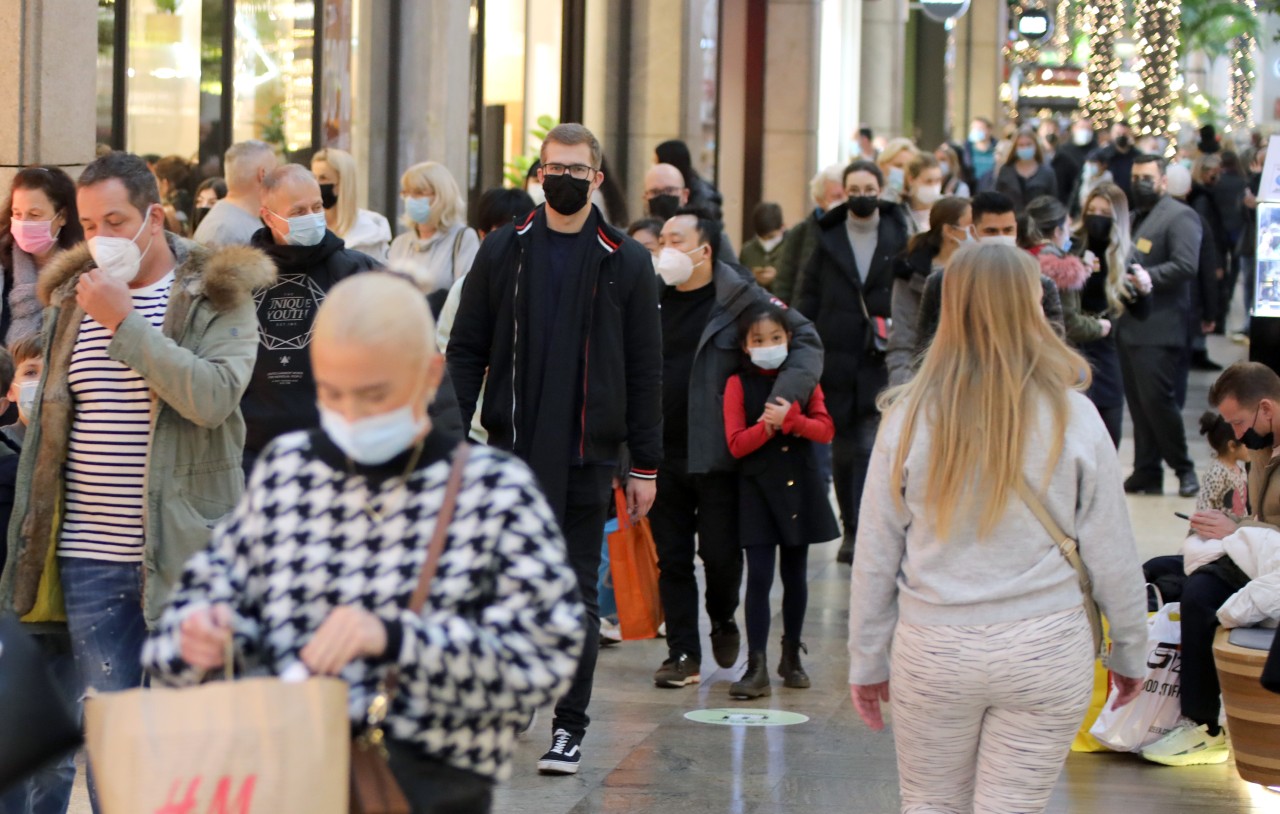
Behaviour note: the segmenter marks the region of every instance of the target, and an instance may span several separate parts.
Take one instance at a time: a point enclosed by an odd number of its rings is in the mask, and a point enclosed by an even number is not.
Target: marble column
[[[877,137],[890,137],[902,135],[905,105],[904,95],[905,37],[908,10],[906,0],[864,0],[862,7],[860,100],[860,120],[872,128]]]
[[[956,41],[956,68],[954,72],[953,99],[952,138],[961,141],[965,140],[971,118],[979,116],[985,117],[998,124],[1004,117],[1004,106],[999,97],[1000,87],[1003,81],[1003,63],[1004,34],[1007,30],[1007,12],[1004,0],[973,0],[971,7],[964,17],[957,20],[954,30]]]
[[[769,0],[765,74],[764,147],[762,156],[763,200],[780,203],[786,223],[795,224],[810,212],[808,182],[816,170],[821,0]]]

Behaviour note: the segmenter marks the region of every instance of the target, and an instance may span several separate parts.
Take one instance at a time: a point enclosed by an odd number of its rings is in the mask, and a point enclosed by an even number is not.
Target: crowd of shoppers
[[[1186,497],[1201,490],[1180,415],[1205,332],[1223,329],[1235,278],[1253,279],[1247,242],[1261,159],[1200,147],[1190,170],[1167,164],[1121,120],[1103,131],[1084,119],[1003,130],[976,118],[964,144],[920,145],[859,130],[857,160],[821,170],[809,182],[810,209],[791,225],[778,203],[757,204],[740,256],[724,228],[724,199],[681,141],[658,144],[643,180],[641,221],[615,224],[628,207],[594,134],[579,124],[553,127],[524,189],[489,189],[471,207],[449,169],[428,160],[401,175],[402,233],[359,203],[360,169],[349,153],[326,147],[305,166],[281,163],[269,144],[247,140],[226,151],[222,175],[199,179],[188,161],[105,153],[73,180],[57,167],[27,167],[15,175],[1,220],[0,382],[17,428],[0,438],[0,508],[12,511],[0,568],[0,610],[38,625],[39,643],[70,697],[155,683],[190,685],[223,666],[228,641],[252,669],[340,676],[351,686],[351,718],[359,722],[389,669],[398,671],[401,697],[387,721],[390,767],[417,811],[485,810],[536,707],[555,704],[540,773],[575,774],[582,765],[601,630],[598,589],[602,535],[619,487],[630,519],[650,518],[668,651],[652,683],[670,691],[701,682],[704,649],[721,669],[741,668],[727,694],[747,701],[772,694],[768,648],[775,572],[783,588],[778,675],[788,690],[811,687],[803,660],[809,545],[840,538],[837,561],[853,565],[849,641],[853,704],[873,728],[892,687],[903,805],[1042,811],[1090,696],[1095,652],[1083,602],[1095,598],[1108,618],[1121,703],[1136,694],[1142,673],[1145,597],[1123,494],[1162,492],[1166,465]],[[1186,721],[1145,755],[1156,762],[1211,762],[1224,748],[1209,650],[1219,611],[1240,580],[1218,557],[1188,574]],[[1266,523],[1272,419],[1280,401],[1280,377],[1257,367],[1227,370],[1211,399],[1255,460],[1252,521],[1208,503],[1191,520],[1200,541],[1221,541],[1247,523]],[[64,811],[75,766],[63,760],[0,799],[0,814]],[[1094,579],[1086,598],[1040,509],[1062,524]],[[1134,423],[1134,467],[1126,479],[1116,454],[1126,404]],[[426,565],[440,570],[421,615],[404,609]]]

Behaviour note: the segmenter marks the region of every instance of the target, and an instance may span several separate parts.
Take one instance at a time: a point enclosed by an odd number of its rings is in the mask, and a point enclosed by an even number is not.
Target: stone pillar
[[[74,176],[94,157],[96,104],[97,6],[80,0],[0,0],[0,91],[0,108],[6,115],[6,125],[0,129],[0,182],[7,188],[9,180],[22,167],[37,163],[63,167]]]
[[[794,224],[803,219],[811,209],[807,183],[816,169],[818,81],[821,0],[769,0],[765,76],[764,147],[762,156],[763,200],[780,203],[787,224]]]
[[[873,129],[876,136],[891,137],[901,135],[904,121],[904,105],[905,33],[908,12],[906,0],[865,0],[862,4],[860,111],[860,119]]]
[[[1004,106],[999,97],[1000,87],[1003,81],[1003,62],[1004,34],[1007,30],[1007,12],[1004,0],[973,0],[971,7],[964,17],[957,21],[954,31],[956,42],[956,65],[954,73],[953,97],[954,101],[952,138],[962,142],[966,137],[970,120],[977,116],[985,117],[998,124],[1003,118]]]
[[[684,0],[633,0],[631,23],[631,53],[629,126],[627,132],[627,167],[614,169],[624,174],[629,209],[637,219],[643,214],[643,177],[653,163],[654,148],[662,141],[684,137],[681,131],[684,89],[684,25],[686,14]]]

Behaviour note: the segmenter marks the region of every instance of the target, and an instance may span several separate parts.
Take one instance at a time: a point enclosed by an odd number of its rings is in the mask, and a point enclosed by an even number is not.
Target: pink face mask
[[[56,242],[57,234],[51,231],[51,221],[25,220],[13,220],[11,224],[11,230],[18,247],[23,251],[32,255],[39,255],[49,250]]]

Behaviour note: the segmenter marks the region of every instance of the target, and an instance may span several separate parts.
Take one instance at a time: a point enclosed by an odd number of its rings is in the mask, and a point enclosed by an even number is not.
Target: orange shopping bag
[[[624,640],[656,638],[663,615],[658,586],[658,568],[656,550],[648,520],[644,519],[634,524],[630,521],[623,489],[616,488],[615,493],[618,521],[618,530],[608,535],[610,566],[621,632]]]

